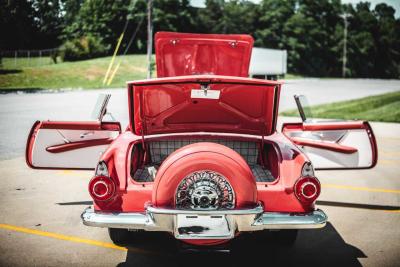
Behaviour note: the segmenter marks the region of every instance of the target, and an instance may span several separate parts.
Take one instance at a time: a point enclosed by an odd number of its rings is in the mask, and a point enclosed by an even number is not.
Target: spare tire
[[[157,207],[169,208],[192,209],[235,209],[250,208],[255,206],[257,202],[257,192],[255,179],[246,161],[235,151],[225,146],[215,143],[202,142],[188,145],[181,148],[170,154],[162,164],[157,173],[153,187],[152,200],[153,205]]]

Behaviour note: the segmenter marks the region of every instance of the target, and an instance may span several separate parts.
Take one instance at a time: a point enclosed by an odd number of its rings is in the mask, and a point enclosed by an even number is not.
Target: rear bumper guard
[[[94,211],[92,208],[88,208],[82,213],[81,217],[84,225],[98,227],[117,228],[121,228],[133,230],[158,231],[173,233],[177,239],[232,239],[237,231],[242,232],[256,231],[268,229],[311,229],[324,227],[327,221],[327,216],[323,211],[318,209],[308,213],[296,213],[264,212],[261,204],[252,209],[234,210],[217,210],[209,211],[165,209],[148,206],[145,213],[106,213]]]

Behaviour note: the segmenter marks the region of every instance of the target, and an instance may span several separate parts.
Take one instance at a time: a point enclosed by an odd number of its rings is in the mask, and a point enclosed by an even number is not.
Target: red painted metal
[[[195,76],[191,77],[177,77],[173,79],[162,79],[133,82],[129,84],[131,97],[130,101],[134,103],[134,107],[131,111],[131,123],[135,127],[131,127],[137,135],[145,135],[197,131],[235,133],[261,135],[269,135],[275,131],[275,120],[280,83],[268,81],[231,77],[209,76]],[[219,99],[205,99],[191,98],[192,89],[201,89],[201,84],[206,84],[210,90],[220,91]]]
[[[291,137],[291,139],[295,144],[303,146],[307,146],[324,149],[328,150],[342,153],[347,154],[352,154],[357,152],[358,151],[355,147],[346,146],[336,143],[329,142],[317,141],[307,140],[302,138],[296,137]]]
[[[303,123],[303,130],[306,131],[312,131],[331,130],[338,130],[359,129],[363,129],[365,128],[364,123],[363,121],[347,121],[343,122],[329,122],[309,123]]]
[[[112,143],[113,139],[109,138],[105,138],[103,139],[87,140],[60,144],[58,145],[54,145],[46,148],[46,152],[47,151],[51,153],[60,153],[82,148],[95,146],[102,145],[106,145]]]
[[[121,126],[119,122],[111,122],[89,121],[42,121],[40,127],[42,129],[49,129],[72,130],[100,130],[119,131],[121,134]]]
[[[36,121],[32,126],[27,139],[25,153],[25,160],[27,164],[29,167],[34,169],[35,168],[32,164],[32,152],[35,135],[37,131],[40,126],[41,121]]]
[[[164,32],[158,32],[155,36],[156,62],[157,66],[157,77],[170,77],[190,75],[197,75],[208,74],[247,77],[253,43],[253,38],[249,35],[229,34],[200,34],[186,33]]]

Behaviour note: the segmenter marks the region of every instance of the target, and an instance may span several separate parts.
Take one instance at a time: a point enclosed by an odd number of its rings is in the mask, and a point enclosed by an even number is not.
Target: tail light
[[[301,177],[295,184],[294,189],[296,197],[302,202],[305,203],[311,203],[315,201],[318,197],[320,193],[321,189],[321,187],[319,182],[317,178],[313,177]]]
[[[110,177],[99,175],[101,176],[94,176],[89,183],[89,192],[93,199],[95,200],[102,201],[106,201],[110,199],[114,196],[116,187],[114,181],[109,178]]]

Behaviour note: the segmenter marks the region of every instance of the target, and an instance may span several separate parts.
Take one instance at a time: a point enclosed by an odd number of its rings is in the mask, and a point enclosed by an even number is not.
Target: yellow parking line
[[[400,155],[400,151],[379,151],[379,155],[393,156],[397,156]]]
[[[400,209],[398,210],[384,210],[382,211],[393,213],[400,213]]]
[[[63,170],[56,173],[59,175],[63,175],[79,177],[84,177],[91,178],[92,173],[88,174],[89,173],[83,173],[75,171],[67,170]]]
[[[19,232],[36,235],[41,236],[68,241],[72,242],[88,244],[89,245],[107,248],[125,251],[127,251],[127,248],[114,245],[115,244],[93,240],[85,239],[73,236],[68,236],[66,235],[49,232],[22,227],[6,224],[0,224],[0,228],[3,229]]]
[[[349,186],[345,185],[329,184],[322,184],[323,187],[340,189],[344,189],[361,191],[378,192],[387,193],[391,193],[400,194],[400,190],[391,189],[373,188],[363,187]]]
[[[400,161],[398,160],[389,160],[379,159],[378,161],[378,165],[396,165],[400,164]]]

